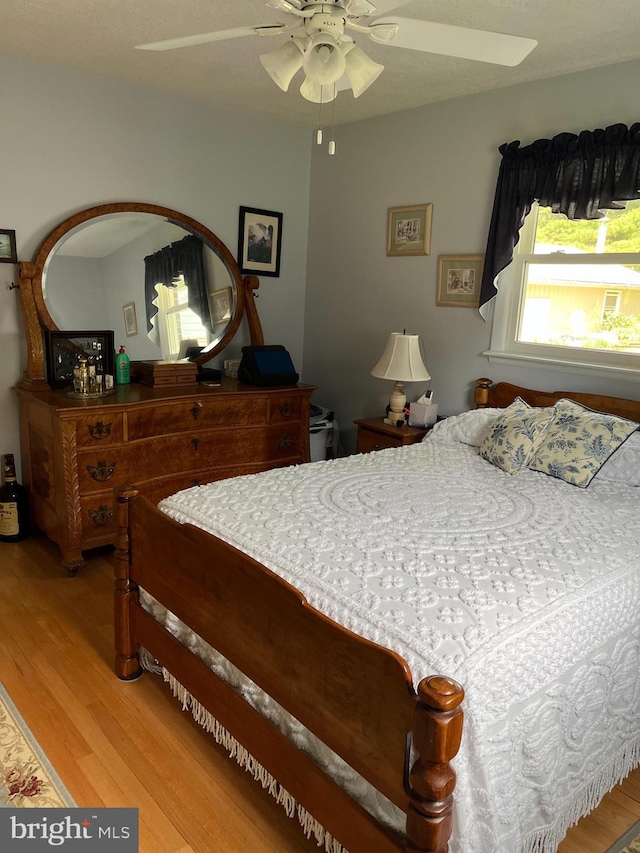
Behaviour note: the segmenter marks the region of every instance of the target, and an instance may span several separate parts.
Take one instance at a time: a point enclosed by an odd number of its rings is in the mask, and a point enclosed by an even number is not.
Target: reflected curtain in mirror
[[[182,276],[188,289],[188,306],[200,319],[209,332],[213,333],[208,301],[208,290],[203,255],[203,241],[194,235],[189,235],[144,258],[145,268],[145,299],[147,322],[147,331],[150,338],[159,344],[159,333],[153,321],[158,313],[156,285],[163,285],[169,288],[176,287]]]

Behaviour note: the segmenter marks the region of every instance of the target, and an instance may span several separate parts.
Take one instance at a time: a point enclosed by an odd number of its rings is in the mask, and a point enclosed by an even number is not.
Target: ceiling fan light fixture
[[[303,65],[303,56],[301,48],[295,39],[289,39],[286,43],[276,50],[269,53],[260,55],[260,61],[271,78],[283,91],[287,91],[292,79]]]
[[[327,86],[335,83],[343,76],[346,66],[345,53],[331,34],[319,32],[313,36],[311,45],[305,53],[303,60],[303,66],[307,78],[322,86]]]
[[[346,62],[345,73],[353,92],[354,97],[357,98],[362,94],[371,86],[384,70],[384,66],[371,60],[359,47],[355,46],[348,51],[346,58]]]
[[[300,88],[300,94],[308,101],[319,104],[325,104],[334,100],[337,95],[337,89],[335,84],[327,85],[322,85],[306,78]]]

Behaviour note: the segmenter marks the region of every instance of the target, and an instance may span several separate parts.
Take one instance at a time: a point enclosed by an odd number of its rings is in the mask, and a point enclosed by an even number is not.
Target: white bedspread
[[[553,852],[567,829],[640,760],[640,489],[595,481],[585,490],[528,470],[513,478],[479,457],[476,447],[454,442],[427,441],[413,446],[245,476],[184,491],[162,502],[161,508],[179,522],[190,522],[223,538],[294,584],[315,607],[346,627],[401,654],[410,665],[415,683],[430,674],[450,675],[465,686],[465,728],[461,750],[454,763],[458,776],[453,853]]]

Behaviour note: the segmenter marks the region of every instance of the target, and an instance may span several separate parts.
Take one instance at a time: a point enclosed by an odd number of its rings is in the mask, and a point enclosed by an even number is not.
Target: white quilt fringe
[[[574,797],[571,809],[555,825],[533,833],[523,844],[522,853],[556,853],[558,847],[570,827],[576,824],[580,818],[584,817],[597,807],[603,797],[625,778],[628,774],[640,764],[640,736],[632,743],[627,745]]]
[[[164,681],[168,683],[173,694],[181,703],[183,710],[189,710],[195,721],[213,736],[216,742],[227,750],[230,758],[234,758],[238,764],[253,776],[284,809],[287,815],[292,818],[295,814],[307,838],[315,837],[318,847],[324,847],[325,853],[349,853],[346,849],[301,805],[289,793],[266,769],[263,765],[254,758],[202,704],[198,702],[170,672],[157,664],[150,654],[141,655],[141,663],[144,668],[162,674]]]

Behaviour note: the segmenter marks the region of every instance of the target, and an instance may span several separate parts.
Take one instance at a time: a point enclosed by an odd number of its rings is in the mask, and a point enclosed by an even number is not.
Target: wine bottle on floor
[[[5,454],[4,459],[4,485],[0,486],[0,542],[14,542],[19,541],[27,537],[30,531],[29,508],[29,500],[26,488],[17,482],[14,460],[13,454]]]

